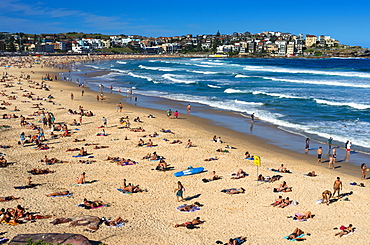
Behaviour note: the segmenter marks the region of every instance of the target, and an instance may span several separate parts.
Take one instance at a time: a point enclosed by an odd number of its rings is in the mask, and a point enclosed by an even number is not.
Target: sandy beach
[[[82,62],[95,57],[73,58],[27,57],[19,58],[1,58],[1,72],[5,79],[2,83],[0,101],[12,103],[3,107],[2,114],[15,114],[18,118],[2,119],[0,124],[11,127],[2,127],[0,145],[12,146],[0,150],[11,165],[0,169],[2,175],[0,197],[14,196],[22,199],[0,203],[0,208],[14,208],[19,204],[29,212],[54,217],[16,225],[1,224],[2,236],[11,239],[18,234],[33,233],[75,233],[84,235],[91,240],[109,244],[216,244],[216,240],[225,243],[231,238],[242,236],[248,237],[245,244],[270,244],[274,241],[283,244],[292,242],[285,239],[297,227],[305,231],[306,244],[367,244],[369,204],[368,197],[370,193],[367,180],[361,180],[361,171],[359,167],[338,162],[335,169],[327,169],[327,156],[323,157],[324,163],[318,165],[316,156],[296,153],[270,145],[254,136],[241,134],[232,130],[213,125],[208,120],[187,115],[184,107],[177,118],[167,116],[165,111],[143,108],[124,103],[122,112],[116,111],[116,104],[122,100],[119,94],[104,94],[104,100],[96,100],[97,93],[85,87],[83,97],[79,85],[53,78],[60,72],[68,72],[68,62]],[[85,226],[72,227],[67,224],[54,225],[49,223],[57,218],[88,215],[113,219],[119,216],[129,221],[122,227],[112,228],[101,224],[97,231],[91,231]],[[21,114],[28,122],[44,129],[48,150],[36,150],[36,143],[26,143],[24,148],[18,144],[22,131],[27,135],[34,135],[38,132],[20,124]],[[61,137],[62,131],[52,131],[58,138],[52,139],[50,128],[43,126],[41,115],[35,116],[35,112],[52,112],[55,117],[55,123],[66,124],[71,135],[67,137]],[[333,184],[338,176],[343,182],[342,198],[332,198],[330,205],[315,204],[325,190],[333,191]],[[262,166],[258,168],[258,174],[265,176],[281,175],[281,179],[271,183],[257,181],[257,166],[245,158],[245,151],[262,158]],[[142,158],[153,151],[165,158],[165,162],[174,169],[167,171],[154,170],[159,162]],[[85,199],[100,200],[108,206],[89,210],[75,206]],[[124,179],[146,191],[138,193],[124,194],[116,190],[123,185]],[[291,198],[298,204],[282,208],[269,206],[280,196]],[[73,119],[79,122],[80,114],[68,114],[69,109],[79,111],[79,107],[94,113],[91,117],[83,116],[81,126],[71,126]],[[204,173],[175,178],[174,173],[189,168],[204,167]],[[199,211],[189,213],[177,211],[177,207],[195,202],[202,204]],[[340,226],[356,226],[356,232],[347,237],[334,236]],[[206,221],[195,229],[173,226],[194,220],[197,216]],[[139,163],[125,166],[106,160],[108,156],[130,159]],[[296,221],[291,218],[296,213],[305,213],[310,210],[315,217],[306,221]],[[175,192],[178,180],[184,185],[184,202],[177,202]],[[83,147],[94,158],[75,158],[79,151],[69,152],[65,150]],[[32,176],[32,182],[41,185],[28,189],[14,189],[14,186],[25,185],[28,176]],[[56,172],[42,175],[32,175],[27,172],[34,168],[49,169]],[[274,193],[273,189],[278,187],[284,180],[293,192]],[[90,185],[72,186],[83,171]],[[66,197],[47,197],[46,194],[67,190],[74,195]],[[65,162],[47,165],[40,161],[46,154],[48,158],[56,158]],[[244,193],[230,195],[220,190],[241,187],[245,189]],[[248,175],[240,179],[231,179],[230,174],[238,171],[242,168]],[[201,179],[207,179],[214,170],[221,179],[205,183]],[[278,169],[282,164],[293,173],[276,173],[267,168]],[[119,118],[128,116],[131,128],[123,128]],[[151,140],[156,147],[138,146],[140,138],[146,143]],[[212,141],[214,135],[221,137],[223,144]],[[94,145],[85,146],[86,142],[109,148],[94,149]],[[146,132],[135,132],[130,129],[142,127]],[[364,183],[366,187],[350,185],[351,182]],[[304,176],[314,169],[316,177]],[[53,81],[41,80],[49,73]],[[186,148],[186,142],[190,139],[194,146]],[[89,164],[80,164],[78,160],[93,161]],[[160,132],[161,129],[171,130],[175,134]],[[157,137],[141,137],[157,132]],[[104,130],[108,136],[96,136]],[[175,140],[181,140],[181,144],[169,144]],[[108,125],[102,129],[104,116]],[[32,92],[32,98],[22,96]],[[203,160],[218,157],[213,162]],[[216,152],[218,148],[229,152]],[[138,116],[142,122],[134,122]],[[73,142],[74,138],[85,142]],[[227,149],[227,144],[236,149]],[[50,94],[53,98],[47,99]]]

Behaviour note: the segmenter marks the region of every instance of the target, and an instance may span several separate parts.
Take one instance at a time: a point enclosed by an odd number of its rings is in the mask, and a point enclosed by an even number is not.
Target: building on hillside
[[[317,37],[313,35],[306,35],[306,39],[305,44],[306,47],[311,47],[315,45],[316,45]]]
[[[268,43],[270,44],[266,44],[265,49],[267,53],[274,54],[278,54],[279,46],[275,43]]]
[[[295,50],[295,43],[294,41],[290,41],[289,43],[288,41],[286,52],[286,56],[289,57],[294,56]]]
[[[285,41],[278,41],[274,42],[278,45],[278,56],[286,56],[287,42]]]
[[[54,47],[54,45],[42,43],[43,44],[36,44],[34,50],[34,52],[47,53],[53,53],[55,52]]]

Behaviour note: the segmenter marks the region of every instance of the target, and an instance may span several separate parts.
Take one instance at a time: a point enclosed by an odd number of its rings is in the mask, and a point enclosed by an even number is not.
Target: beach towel
[[[222,192],[226,192],[224,193],[229,192],[234,190],[235,191],[240,190],[242,189],[235,188],[231,188],[229,189],[224,189],[220,191]]]
[[[80,184],[76,184],[78,183],[70,185],[73,186],[81,186],[92,185],[90,183]]]
[[[136,165],[138,163],[136,162],[130,162],[132,163],[126,162],[122,162],[124,163],[117,163],[117,165],[124,166],[132,165]]]
[[[109,226],[111,225],[107,226],[111,228],[116,228],[123,227],[125,224],[125,222],[122,222],[122,221],[118,223],[114,226]],[[109,222],[110,222],[110,220],[106,220]]]
[[[86,205],[82,203],[75,206],[87,209],[95,209],[103,207],[104,207],[108,206],[105,204],[95,207],[86,206]]]
[[[10,240],[6,238],[0,238],[0,244],[6,243],[6,242]]]
[[[76,157],[89,158],[94,158],[94,156],[93,156],[89,154],[85,156],[81,155],[76,155],[71,157]]]
[[[51,197],[66,197],[73,196],[73,194],[71,193],[64,195],[50,196]]]
[[[295,237],[298,238],[302,238],[306,235],[304,234],[300,234],[302,235]],[[292,239],[289,241],[298,241],[296,239]],[[287,237],[284,237],[284,239],[288,239],[289,236],[285,236]]]
[[[117,190],[123,194],[130,194],[128,195],[134,194],[126,190],[120,189],[115,189]]]
[[[307,221],[307,219],[303,219],[299,220],[294,218],[297,216],[304,216],[304,214],[297,213],[293,214],[296,216],[292,218],[294,219],[292,220],[297,221]]]
[[[244,159],[250,160],[254,160],[254,157],[249,157],[251,158],[246,158]]]
[[[323,199],[319,199],[315,201],[317,202],[314,204],[319,204],[323,203],[322,200]]]
[[[345,237],[349,237],[347,236],[351,235],[356,232],[357,229],[354,229],[353,231],[345,235],[342,236]]]
[[[196,206],[195,206],[191,209],[187,211],[181,211],[180,208],[187,206],[187,204],[183,204],[185,205],[182,205],[176,208],[176,210],[180,211],[181,212],[194,212],[200,210],[200,208]]]
[[[15,189],[27,189],[36,187],[36,185],[32,184],[31,185],[19,186],[14,186]]]

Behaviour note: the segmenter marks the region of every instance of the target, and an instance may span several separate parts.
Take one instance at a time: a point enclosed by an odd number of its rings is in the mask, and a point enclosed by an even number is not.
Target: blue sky
[[[229,34],[248,31],[254,33],[265,31],[278,31],[296,34],[328,35],[344,44],[359,45],[370,48],[370,16],[368,12],[370,5],[370,1],[366,0],[348,1],[338,0],[316,1],[318,0],[304,1],[292,0],[272,1],[268,0],[264,1],[249,0],[235,1],[204,0],[172,1],[163,0],[153,1],[143,0],[139,1],[115,0],[108,1],[96,0],[85,1],[73,0],[54,1],[10,0],[0,0],[0,31],[32,33],[50,33],[69,32],[73,31],[90,33],[139,35],[156,37],[161,36],[171,36],[191,34],[215,34],[219,29],[222,34]]]

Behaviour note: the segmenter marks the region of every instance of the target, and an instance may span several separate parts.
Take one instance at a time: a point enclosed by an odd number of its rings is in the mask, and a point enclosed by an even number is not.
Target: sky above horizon
[[[74,1],[70,0],[58,1],[50,1],[0,0],[0,31],[7,32],[22,32],[31,34],[71,32],[98,33],[112,35],[124,34],[129,35],[140,35],[149,37],[209,34],[216,34],[218,30],[223,34],[231,34],[235,32],[244,32],[259,33],[265,31],[276,31],[287,32],[297,35],[301,33],[315,35],[326,35],[338,40],[343,44],[359,45],[370,49],[370,16],[368,12],[370,1],[360,0],[352,2],[342,0],[332,1],[298,1],[294,0],[278,1],[267,0],[263,1],[246,0],[242,1],[228,2],[217,0],[189,1],[152,1],[144,0],[132,2],[111,0],[106,2],[94,0],[86,1]]]

